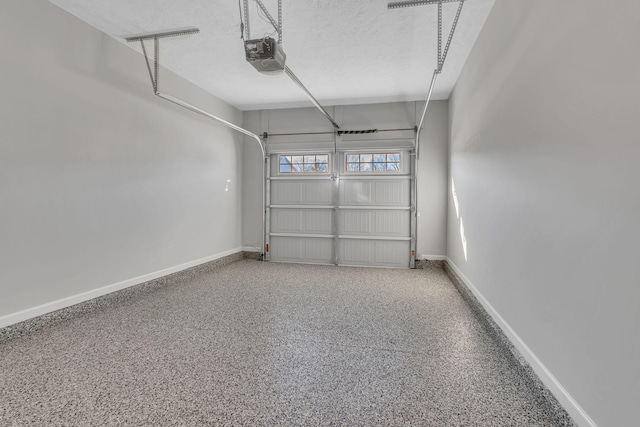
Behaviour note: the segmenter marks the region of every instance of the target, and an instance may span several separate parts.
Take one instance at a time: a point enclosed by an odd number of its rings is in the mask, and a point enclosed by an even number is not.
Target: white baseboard
[[[446,256],[442,255],[432,255],[420,254],[417,259],[422,260],[426,260],[443,261],[448,259]]]
[[[254,252],[258,253],[261,252],[260,247],[254,246],[243,246],[242,249],[243,252]]]
[[[577,424],[582,427],[598,427],[595,423],[573,398],[526,344],[492,306],[481,293],[452,261],[446,256],[446,260],[452,268],[478,300],[514,346],[529,364],[535,373]]]
[[[120,290],[161,277],[194,267],[227,256],[235,254],[242,251],[242,248],[238,248],[223,252],[168,268],[109,285],[75,295],[16,312],[0,317],[0,328],[6,327],[26,320],[58,310]]]

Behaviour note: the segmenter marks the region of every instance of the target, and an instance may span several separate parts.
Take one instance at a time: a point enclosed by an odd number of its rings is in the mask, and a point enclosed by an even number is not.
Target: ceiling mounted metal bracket
[[[222,123],[226,126],[253,138],[257,141],[261,149],[264,159],[267,156],[266,147],[263,140],[255,134],[228,121],[218,117],[168,94],[161,93],[159,87],[159,67],[160,39],[162,38],[199,33],[199,29],[194,27],[183,28],[152,33],[147,33],[139,35],[128,36],[124,38],[128,42],[140,41],[145,61],[153,89],[155,95],[189,110]],[[152,62],[149,57],[145,43],[146,40],[153,40],[154,44],[154,54]]]
[[[282,45],[282,0],[278,0],[278,18],[277,22],[272,16],[261,0],[254,0],[259,7],[270,22],[276,31],[278,35],[278,43]],[[246,40],[251,40],[249,13],[249,6],[248,4],[249,0],[243,0],[243,5],[244,9],[243,13],[244,17],[244,25],[246,32]]]
[[[159,42],[161,38],[200,33],[198,28],[193,27],[185,28],[125,37],[126,42],[131,42],[140,41],[142,48],[149,75],[155,95],[172,103],[208,118],[215,120],[234,130],[244,134],[254,139],[258,144],[261,150],[263,160],[262,165],[262,222],[263,250],[266,246],[266,196],[265,194],[266,184],[265,172],[269,157],[266,144],[266,133],[264,141],[257,135],[243,128],[170,95],[159,92]],[[153,69],[145,46],[145,40],[154,40],[154,48]],[[263,252],[263,261],[265,256]]]
[[[174,37],[197,34],[201,31],[195,27],[185,27],[155,32],[132,35],[124,37],[126,42],[133,42],[140,41],[145,60],[149,73],[154,92],[158,93],[158,84],[159,52],[159,40],[162,38]],[[154,50],[153,71],[151,67],[146,49],[145,42],[147,40],[154,40]]]
[[[249,40],[250,38],[250,24],[248,6],[248,0],[243,0],[243,8],[244,22],[241,24],[243,25],[246,32],[245,39],[245,40]]]
[[[274,28],[278,34],[278,43],[282,44],[282,0],[278,0],[278,20],[276,24],[276,22],[264,5],[261,0],[255,0],[258,5],[263,12],[269,20]]]
[[[445,46],[444,52],[441,52],[442,28],[442,5],[444,1],[440,1],[438,4],[439,13],[438,20],[438,40],[439,38],[438,47],[438,68],[439,72],[441,72],[449,50],[456,28],[465,0],[459,0],[459,5],[457,9],[456,14],[448,38],[447,42]]]
[[[195,27],[182,27],[184,28],[179,28],[152,33],[145,33],[134,35],[124,37],[127,42],[141,41],[144,40],[155,39],[188,35],[195,34],[199,33],[201,31]]]
[[[424,107],[419,124],[416,131],[416,138],[415,147],[416,159],[419,159],[420,147],[420,135],[423,128],[425,117],[435,84],[437,77],[442,71],[456,28],[465,0],[410,0],[408,1],[396,2],[388,3],[388,9],[394,9],[406,7],[426,5],[432,5],[436,4],[438,7],[438,21],[437,34],[438,40],[437,51],[437,67],[433,72],[432,77]],[[460,2],[443,52],[442,49],[442,7],[443,3],[450,3],[453,2]]]

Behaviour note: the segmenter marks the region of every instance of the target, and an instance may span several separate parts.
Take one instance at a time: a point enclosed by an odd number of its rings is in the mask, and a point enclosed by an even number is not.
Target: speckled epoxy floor
[[[548,405],[540,393],[519,375],[513,359],[484,329],[442,270],[394,270],[292,265],[244,260],[126,300],[117,306],[106,307],[0,344],[0,425],[248,425],[497,426],[554,426]]]

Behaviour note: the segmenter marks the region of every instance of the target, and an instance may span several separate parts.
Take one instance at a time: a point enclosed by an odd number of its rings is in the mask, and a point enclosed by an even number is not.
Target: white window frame
[[[310,175],[314,176],[321,175],[327,175],[331,174],[331,163],[332,159],[330,154],[325,152],[315,152],[313,153],[285,153],[277,154],[277,174],[284,176],[292,176]],[[304,157],[309,156],[327,156],[327,171],[304,171],[304,165],[309,163],[304,163]],[[293,158],[290,164],[291,166],[291,172],[282,172],[280,166],[282,157],[303,157],[303,171],[293,171]],[[317,162],[312,163],[316,165],[321,164],[326,164]]]
[[[362,175],[366,174],[381,175],[401,174],[403,169],[403,153],[401,150],[395,151],[390,150],[386,151],[364,150],[360,151],[350,151],[344,153],[344,173]],[[372,170],[349,170],[349,164],[355,164],[348,161],[348,157],[353,155],[359,155],[359,159],[361,155],[372,155],[372,161],[370,162],[372,166]],[[382,155],[380,154],[389,155],[398,155],[398,162],[389,162],[388,157],[386,157],[385,165],[392,163],[398,163],[398,169],[396,170],[374,170],[374,163],[381,163],[374,161],[376,155]],[[358,165],[362,164],[359,160]],[[369,163],[368,161],[363,163]]]

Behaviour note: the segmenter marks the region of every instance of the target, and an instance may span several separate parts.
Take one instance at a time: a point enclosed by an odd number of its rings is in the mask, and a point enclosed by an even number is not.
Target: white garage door
[[[272,155],[269,181],[268,226],[269,260],[279,262],[319,263],[355,266],[368,266],[408,268],[410,263],[411,241],[411,188],[409,152],[396,150],[360,150],[356,152],[320,153],[289,153]]]
[[[312,154],[273,154],[271,161],[271,177],[269,181],[270,193],[268,209],[269,247],[268,256],[271,261],[331,264],[335,263],[335,184],[331,178],[332,156],[328,153],[316,153]]]
[[[408,267],[410,260],[410,181],[408,153],[396,150],[364,151],[339,153],[337,167],[341,172],[339,190],[338,219],[338,264],[345,265],[380,266],[391,267]]]

